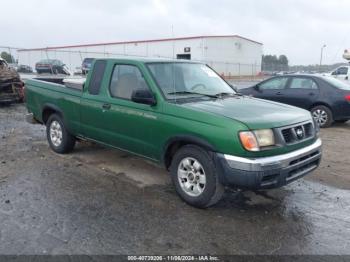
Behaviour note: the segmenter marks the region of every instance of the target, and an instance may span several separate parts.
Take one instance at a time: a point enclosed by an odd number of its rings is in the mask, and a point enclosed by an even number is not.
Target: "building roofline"
[[[146,40],[130,41],[112,42],[102,43],[88,44],[76,45],[60,46],[37,48],[21,49],[17,50],[18,52],[27,51],[43,51],[59,49],[75,48],[79,47],[83,47],[104,46],[108,45],[127,44],[136,44],[140,43],[161,42],[170,41],[189,40],[193,39],[210,38],[216,38],[233,37],[240,38],[257,44],[264,45],[260,42],[259,42],[237,35],[209,35],[205,36],[196,36],[186,37],[172,38],[156,39]]]

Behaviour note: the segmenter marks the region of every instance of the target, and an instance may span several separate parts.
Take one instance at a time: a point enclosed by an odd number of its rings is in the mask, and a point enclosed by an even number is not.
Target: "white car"
[[[350,78],[350,66],[340,66],[331,72],[330,75],[338,79],[343,80],[349,80]]]

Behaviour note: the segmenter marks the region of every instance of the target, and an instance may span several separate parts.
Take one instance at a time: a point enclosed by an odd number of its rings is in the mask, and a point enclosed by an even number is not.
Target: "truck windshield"
[[[193,97],[204,97],[209,98],[227,95],[232,95],[236,94],[234,90],[214,71],[204,64],[180,62],[158,62],[154,63],[146,63],[158,85],[167,99],[173,99]]]

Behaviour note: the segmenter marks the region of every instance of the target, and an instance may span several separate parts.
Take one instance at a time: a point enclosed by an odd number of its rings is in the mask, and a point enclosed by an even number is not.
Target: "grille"
[[[307,171],[309,171],[317,167],[319,163],[319,160],[316,160],[311,162],[294,169],[289,172],[286,178],[287,181],[291,179],[293,179],[301,175]]]
[[[282,129],[281,132],[284,140],[286,144],[291,144],[301,142],[309,138],[313,137],[314,133],[314,128],[311,122],[295,126]]]

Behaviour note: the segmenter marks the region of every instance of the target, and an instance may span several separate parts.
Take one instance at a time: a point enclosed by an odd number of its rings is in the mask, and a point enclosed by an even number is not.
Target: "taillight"
[[[350,94],[349,94],[345,96],[345,98],[349,103],[350,101]]]

